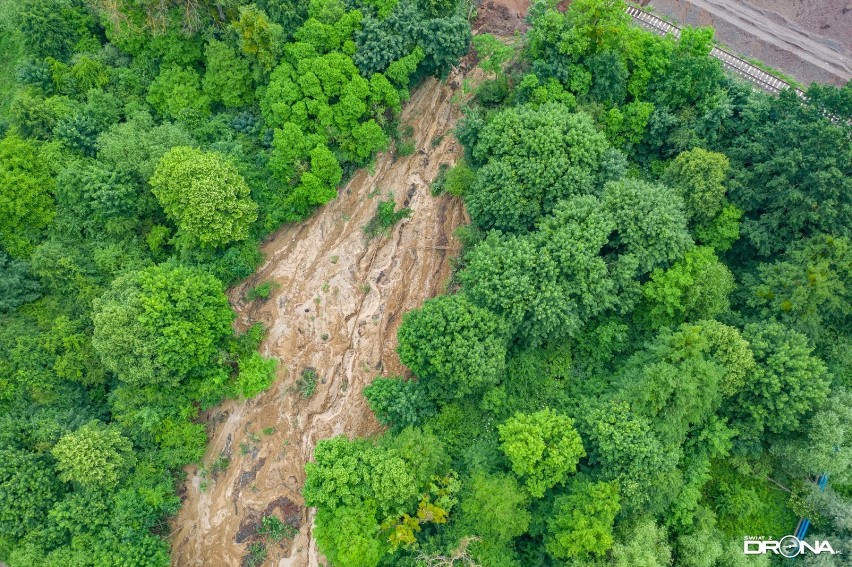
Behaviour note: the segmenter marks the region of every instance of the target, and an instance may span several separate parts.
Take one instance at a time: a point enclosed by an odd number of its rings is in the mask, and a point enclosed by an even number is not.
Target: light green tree
[[[541,498],[548,489],[566,481],[567,476],[575,471],[580,459],[586,455],[580,436],[574,428],[573,420],[550,409],[546,409],[532,414],[517,414],[498,427],[502,450],[509,460],[514,473],[522,479],[530,494],[534,497]]]
[[[467,484],[468,488],[461,498],[459,514],[455,520],[454,525],[460,535],[471,535],[480,537],[491,545],[504,546],[510,543],[512,539],[527,532],[532,517],[527,509],[529,498],[512,476],[505,474],[490,475],[480,472],[475,472]]]
[[[227,157],[215,152],[205,152],[191,147],[179,146],[168,151],[160,161],[150,182],[153,192],[167,214],[178,226],[179,234],[188,239],[189,243],[207,247],[216,247],[247,238],[250,225],[257,219],[257,206],[251,198],[249,188],[233,163]]]
[[[59,478],[65,481],[77,483],[86,488],[106,490],[114,488],[135,462],[132,443],[122,435],[117,428],[97,421],[90,421],[75,431],[64,435],[56,444],[51,452],[56,459]]]
[[[615,517],[620,508],[618,487],[615,482],[591,482],[587,480],[576,480],[570,485],[568,493],[557,497],[554,501],[553,512],[547,520],[547,532],[544,539],[547,553],[556,559],[584,559],[596,556],[601,558],[614,544],[613,528]]]
[[[0,140],[0,243],[12,257],[22,257],[29,253],[42,230],[49,225],[55,213],[55,206],[52,194],[55,183],[37,147],[31,143],[15,136],[11,135]]]

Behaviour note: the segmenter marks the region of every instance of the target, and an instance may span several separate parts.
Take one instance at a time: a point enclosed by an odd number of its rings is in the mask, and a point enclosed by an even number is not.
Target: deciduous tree
[[[135,461],[131,442],[123,436],[116,427],[106,425],[97,421],[91,421],[74,431],[63,436],[56,444],[51,452],[57,461],[56,468],[59,473],[59,478],[67,482],[76,483],[85,488],[99,490],[109,490],[115,487],[133,465]]]
[[[547,532],[545,536],[545,546],[549,555],[556,559],[569,560],[603,556],[614,544],[613,527],[615,517],[620,509],[618,488],[615,483],[598,482],[594,483],[587,480],[577,479],[569,487],[568,493],[556,497],[552,514],[547,520]]]
[[[167,214],[178,226],[179,234],[187,238],[189,244],[216,247],[247,238],[250,225],[257,217],[257,206],[251,198],[249,188],[235,166],[227,157],[215,152],[206,152],[186,146],[179,146],[168,151],[160,161],[150,182],[153,192]]]
[[[502,449],[510,461],[514,473],[522,479],[531,496],[539,498],[543,496],[546,490],[565,482],[568,475],[575,471],[580,459],[586,455],[580,436],[574,428],[572,419],[551,410],[544,410],[531,414],[517,414],[498,427]]]
[[[177,384],[191,373],[209,365],[232,332],[230,326],[233,316],[220,283],[213,277],[196,269],[168,265],[149,268],[117,278],[109,290],[95,302],[93,319],[95,328],[92,342],[105,367],[116,374],[123,381],[138,386],[150,384]]]
[[[28,254],[42,231],[51,221],[55,213],[53,194],[54,181],[39,149],[33,144],[15,136],[7,136],[0,141],[0,243],[12,257],[21,257]]]
[[[501,319],[489,311],[473,304],[462,294],[442,296],[428,301],[419,309],[405,314],[398,333],[398,352],[401,361],[425,382],[426,390],[435,398],[459,398],[475,392],[479,392],[495,383],[504,366],[508,338],[506,325]]]

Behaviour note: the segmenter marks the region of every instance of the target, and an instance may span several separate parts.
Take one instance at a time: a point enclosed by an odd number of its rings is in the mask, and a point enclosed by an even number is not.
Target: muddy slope
[[[414,127],[415,154],[394,160],[388,153],[378,156],[373,173],[361,169],[334,200],[303,223],[284,228],[262,247],[267,261],[254,277],[230,293],[241,329],[260,321],[270,330],[260,352],[280,360],[278,379],[268,391],[248,402],[230,401],[207,415],[211,440],[204,461],[208,469],[221,455],[231,459],[225,470],[213,473],[190,467],[183,508],[173,524],[173,564],[181,566],[237,566],[256,536],[254,527],[261,516],[272,513],[300,529],[296,538],[270,548],[266,565],[317,566],[318,553],[311,537],[312,514],[305,509],[301,495],[305,467],[318,440],[340,434],[365,436],[381,431],[360,392],[375,376],[404,373],[395,353],[397,330],[402,314],[442,291],[459,247],[452,233],[467,220],[461,200],[447,196],[431,197],[429,188],[442,163],[455,163],[462,146],[449,133],[460,113],[452,99],[460,84],[457,76],[442,84],[432,79],[417,89],[403,112],[403,123]],[[362,229],[375,214],[378,201],[392,193],[398,205],[412,208],[412,216],[399,222],[388,235],[367,240]],[[278,286],[269,299],[247,303],[241,299],[247,288],[269,280]],[[318,378],[314,394],[306,401],[297,390],[297,380],[306,368],[314,368]]]

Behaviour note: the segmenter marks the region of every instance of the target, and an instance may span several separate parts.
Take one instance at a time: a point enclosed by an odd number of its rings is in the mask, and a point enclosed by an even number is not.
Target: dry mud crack
[[[360,169],[335,199],[305,222],[283,228],[263,246],[266,262],[252,278],[229,293],[238,315],[237,326],[242,329],[261,321],[269,330],[260,352],[280,360],[277,380],[269,390],[249,402],[230,401],[204,415],[211,439],[203,462],[210,466],[221,454],[230,458],[229,467],[209,477],[195,467],[189,467],[183,506],[172,526],[173,565],[185,566],[237,566],[255,537],[252,525],[271,510],[300,530],[294,540],[270,546],[267,565],[302,567],[318,565],[319,555],[311,535],[312,514],[305,508],[301,494],[305,467],[318,440],[340,434],[364,436],[381,431],[360,392],[375,376],[404,373],[395,353],[397,329],[403,313],[444,290],[459,245],[452,235],[457,227],[468,222],[461,200],[448,196],[432,197],[429,189],[442,163],[453,164],[461,154],[461,146],[449,132],[461,113],[452,100],[461,78],[456,74],[443,84],[433,79],[416,89],[401,118],[414,128],[415,154],[394,160],[388,153],[378,156],[373,173]],[[398,205],[412,208],[412,215],[398,223],[389,234],[367,241],[362,228],[374,216],[378,202],[392,192]],[[305,401],[294,386],[304,368],[315,368],[318,378],[315,394]],[[269,299],[248,303],[240,300],[247,288],[268,280],[278,285]]]

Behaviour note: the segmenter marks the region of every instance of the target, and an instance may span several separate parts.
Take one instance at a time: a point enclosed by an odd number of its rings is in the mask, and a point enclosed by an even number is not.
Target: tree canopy
[[[190,243],[202,246],[222,246],[234,241],[247,239],[250,224],[257,218],[257,205],[251,200],[249,187],[234,165],[226,157],[214,152],[207,153],[191,147],[178,146],[171,149],[161,158],[150,181],[152,191],[167,214],[178,226],[178,235],[186,237]]]

